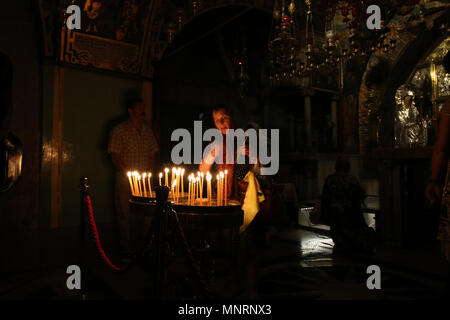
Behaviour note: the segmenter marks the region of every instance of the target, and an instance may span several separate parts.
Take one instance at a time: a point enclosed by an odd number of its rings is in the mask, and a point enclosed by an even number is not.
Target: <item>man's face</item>
[[[138,103],[132,108],[130,108],[128,109],[129,113],[131,119],[137,121],[141,123],[145,120],[146,113],[145,112],[145,107],[143,103]]]
[[[213,118],[216,128],[220,130],[222,134],[226,134],[226,130],[231,128],[231,120],[230,116],[226,114],[223,110],[219,110],[214,112],[213,113]]]

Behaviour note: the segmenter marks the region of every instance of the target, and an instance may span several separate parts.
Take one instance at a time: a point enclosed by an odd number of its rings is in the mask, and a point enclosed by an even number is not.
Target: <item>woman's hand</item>
[[[436,183],[435,183],[432,182],[427,185],[425,192],[426,197],[433,203],[440,199],[441,197],[441,187]]]

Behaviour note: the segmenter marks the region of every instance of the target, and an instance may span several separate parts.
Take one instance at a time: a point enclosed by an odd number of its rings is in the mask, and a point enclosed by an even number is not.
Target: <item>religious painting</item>
[[[78,0],[71,4],[78,5],[82,11],[81,30],[69,30],[63,27],[62,42],[62,50],[60,58],[64,62],[81,66],[113,71],[136,74],[140,73],[145,45],[146,28],[150,14],[150,0]]]

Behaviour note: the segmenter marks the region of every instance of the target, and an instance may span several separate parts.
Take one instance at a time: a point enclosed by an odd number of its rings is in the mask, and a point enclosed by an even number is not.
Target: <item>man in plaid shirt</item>
[[[121,123],[112,129],[109,142],[108,151],[111,155],[113,163],[116,169],[115,190],[115,205],[118,222],[121,252],[124,256],[128,256],[132,253],[133,243],[135,239],[134,224],[134,217],[130,216],[128,199],[129,200],[131,193],[127,176],[127,171],[155,172],[155,163],[159,149],[158,145],[152,130],[145,120],[145,107],[142,100],[138,99],[130,102],[127,107],[129,116],[128,120]]]

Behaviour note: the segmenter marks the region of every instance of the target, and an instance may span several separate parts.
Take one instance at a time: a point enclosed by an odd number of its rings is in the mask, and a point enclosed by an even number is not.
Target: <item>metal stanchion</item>
[[[89,186],[87,177],[82,177],[80,180],[80,222],[79,245],[79,266],[82,273],[81,278],[81,285],[80,296],[81,300],[87,300],[87,283],[86,278],[87,274],[86,259],[86,206],[86,202],[85,202],[88,191]]]
[[[165,276],[164,272],[165,258],[166,252],[165,252],[167,228],[168,221],[167,202],[170,189],[166,186],[159,186],[155,188],[156,196],[156,203],[155,226],[156,227],[155,242],[154,280],[154,298],[164,298],[164,289],[163,285]]]

